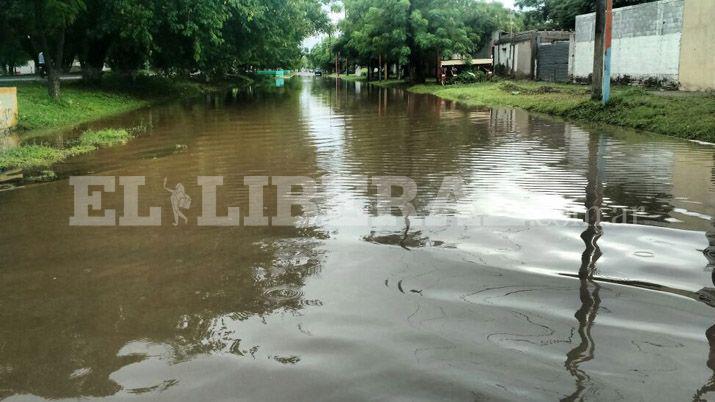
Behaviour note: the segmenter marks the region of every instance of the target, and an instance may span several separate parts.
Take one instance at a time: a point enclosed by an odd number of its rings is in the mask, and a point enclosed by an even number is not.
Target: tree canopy
[[[364,65],[372,65],[376,62],[390,63],[398,65],[408,65],[410,78],[414,81],[423,81],[427,65],[434,64],[437,58],[454,54],[473,55],[485,44],[492,31],[499,29],[507,29],[519,18],[500,4],[477,0],[342,0],[345,16],[338,26],[340,37],[330,37],[313,49],[310,59],[316,66],[327,67],[338,52],[342,55]]]
[[[246,68],[292,67],[299,63],[302,55],[300,46],[304,38],[329,28],[329,21],[324,10],[327,0],[43,0],[0,0],[0,21],[3,27],[0,31],[0,62],[14,65],[24,56],[30,55],[37,60],[37,54],[43,52],[49,80],[49,94],[54,97],[59,97],[59,75],[78,58],[86,79],[99,80],[104,64],[123,74],[132,75],[145,68],[167,75],[186,75],[197,72],[214,77],[237,73]]]

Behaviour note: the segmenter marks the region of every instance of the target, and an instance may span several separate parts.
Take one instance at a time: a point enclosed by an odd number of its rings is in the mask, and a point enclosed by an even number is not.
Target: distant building
[[[553,63],[562,66],[564,70],[564,80],[568,78],[568,43],[571,36],[571,32],[561,31],[528,31],[511,34],[501,33],[493,46],[493,61],[495,70],[498,74],[521,78],[538,79],[539,49],[543,46],[561,42],[567,52],[553,52],[552,56],[560,58]]]

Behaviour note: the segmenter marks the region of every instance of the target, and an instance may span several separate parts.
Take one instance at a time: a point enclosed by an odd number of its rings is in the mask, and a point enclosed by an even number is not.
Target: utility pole
[[[592,79],[592,99],[596,101],[602,101],[605,105],[610,98],[611,55],[612,29],[612,8],[613,0],[596,0],[595,36],[594,41],[594,59]]]

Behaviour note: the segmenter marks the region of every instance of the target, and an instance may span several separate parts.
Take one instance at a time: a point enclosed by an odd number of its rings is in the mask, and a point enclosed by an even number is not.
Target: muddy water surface
[[[73,159],[55,168],[61,180],[0,191],[0,396],[15,400],[83,398],[174,400],[620,400],[685,400],[715,398],[715,289],[712,273],[715,262],[715,147],[629,131],[579,126],[514,110],[466,108],[431,97],[352,83],[294,78],[279,89],[243,91],[203,102],[171,105],[137,112],[99,125],[145,125],[148,133],[123,146]],[[299,227],[198,227],[202,194],[196,176],[224,176],[217,200],[219,215],[229,206],[249,206],[243,176],[337,176],[320,186],[317,219],[303,221]],[[150,206],[163,207],[162,227],[70,227],[74,193],[67,177],[74,175],[146,176],[139,212],[147,214]],[[416,214],[408,218],[378,217],[374,191],[361,189],[358,176],[409,176],[417,183]],[[171,186],[181,182],[193,200],[186,225],[173,226],[169,195],[161,185],[165,176]],[[435,208],[429,208],[446,176],[463,178],[462,197]],[[122,210],[120,186],[115,193],[104,193],[102,207]],[[265,216],[275,215],[275,190],[265,189]],[[72,133],[48,136],[47,141],[63,142]],[[602,210],[601,225],[589,211]]]

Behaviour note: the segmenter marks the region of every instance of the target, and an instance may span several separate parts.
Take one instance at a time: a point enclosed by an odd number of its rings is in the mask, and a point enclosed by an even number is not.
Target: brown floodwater
[[[59,180],[20,186],[0,192],[0,396],[13,400],[58,399],[245,400],[672,400],[715,399],[715,228],[715,146],[625,130],[574,124],[510,109],[474,109],[428,96],[327,79],[293,78],[281,88],[252,88],[198,101],[164,105],[93,124],[97,126],[144,126],[147,132],[126,145],[67,160],[55,168]],[[316,178],[335,174],[336,180],[321,182],[316,200],[318,215],[294,227],[201,227],[196,224],[202,205],[197,176],[224,176],[217,200],[219,216],[230,206],[249,207],[243,176],[296,176]],[[69,176],[146,176],[140,191],[140,213],[147,214],[150,206],[162,206],[162,227],[70,227],[74,196]],[[409,176],[419,185],[413,217],[379,216],[373,190],[359,187],[357,176]],[[194,203],[185,213],[190,222],[173,227],[169,194],[163,188],[164,176],[171,186],[182,182]],[[435,209],[430,207],[445,177],[456,176],[464,182],[461,195]],[[24,140],[66,143],[77,131],[44,134]],[[102,194],[102,207],[122,210],[122,191]],[[275,215],[275,190],[265,189],[265,216]],[[599,225],[590,211],[603,211]]]

